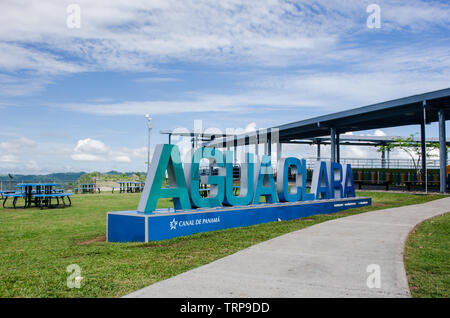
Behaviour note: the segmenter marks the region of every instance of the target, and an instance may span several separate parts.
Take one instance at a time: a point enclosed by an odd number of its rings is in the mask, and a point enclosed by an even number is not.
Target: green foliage
[[[77,181],[77,183],[82,184],[93,183],[93,178],[96,178],[97,181],[111,181],[115,182],[120,181],[145,181],[145,174],[140,172],[124,173],[108,172],[110,173],[90,172],[92,173],[87,173],[81,176]]]
[[[394,141],[385,145],[381,145],[377,147],[377,152],[390,151],[398,149],[403,151],[409,155],[414,165],[415,170],[418,172],[420,171],[420,165],[422,154],[421,142],[414,140],[419,133],[410,134],[408,137],[399,137],[394,139]],[[434,150],[439,149],[439,143],[433,142],[426,142],[426,158],[435,157],[432,153]]]

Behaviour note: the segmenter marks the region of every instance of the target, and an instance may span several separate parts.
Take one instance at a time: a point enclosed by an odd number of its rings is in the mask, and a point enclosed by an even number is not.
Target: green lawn
[[[425,221],[415,228],[410,235],[407,242],[405,250],[405,264],[411,293],[413,297],[435,297],[450,298],[450,213],[447,214]]]
[[[192,236],[151,243],[105,243],[106,211],[136,209],[140,194],[90,194],[73,196],[73,206],[65,209],[0,209],[0,297],[110,297],[121,296],[151,284],[231,254],[262,241],[321,222],[340,217],[373,210],[404,205],[421,203],[443,197],[439,195],[419,195],[372,192],[359,192],[358,195],[373,197],[373,206],[355,209],[331,215],[320,215],[292,221],[266,223],[249,227],[224,230],[213,232],[196,234]],[[77,264],[81,267],[83,280],[80,289],[69,289],[66,285],[69,274],[65,270],[69,264]],[[172,204],[168,200],[160,202],[159,207],[168,207]]]

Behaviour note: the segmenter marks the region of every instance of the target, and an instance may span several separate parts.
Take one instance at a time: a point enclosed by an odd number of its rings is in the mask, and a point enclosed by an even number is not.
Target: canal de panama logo
[[[178,223],[175,219],[175,217],[170,223],[170,230],[176,230],[177,225]]]
[[[290,202],[345,198],[354,197],[355,195],[351,166],[329,161],[317,161],[313,170],[311,185],[309,193],[306,186],[307,176],[306,160],[295,157],[281,158],[277,163],[276,183],[274,175],[270,156],[264,155],[259,158],[252,153],[245,153],[245,161],[241,165],[239,194],[235,194],[233,180],[233,151],[221,151],[215,148],[203,147],[191,151],[190,162],[182,163],[179,149],[176,145],[168,144],[160,144],[156,146],[150,166],[145,185],[138,207],[139,212],[150,213],[156,210],[158,200],[162,198],[172,198],[175,210],[188,210],[200,208],[211,208],[225,206],[243,206],[261,203],[261,197],[265,197],[265,203]],[[206,176],[206,181],[209,186],[208,194],[204,197],[200,193],[200,163],[201,159],[207,159],[218,173]],[[203,225],[203,220],[197,220],[192,224],[173,218],[169,225],[171,231],[183,226]],[[294,183],[289,184],[289,176],[294,176]],[[205,223],[216,223],[220,220],[206,220]],[[167,171],[167,185],[165,183]]]
[[[220,223],[220,217],[215,216],[217,217],[211,217],[205,218],[205,217],[193,219],[186,220],[182,220],[178,221],[174,218],[169,223],[170,230],[177,230],[177,224],[179,228],[196,226],[205,225],[216,223]]]

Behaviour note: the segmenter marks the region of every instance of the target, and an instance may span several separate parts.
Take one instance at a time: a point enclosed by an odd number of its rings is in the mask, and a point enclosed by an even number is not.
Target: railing
[[[19,184],[25,182],[19,181],[1,180],[0,181],[0,191],[19,191],[19,188],[16,186]]]
[[[351,164],[352,168],[375,168],[398,169],[415,169],[413,161],[409,159],[392,159],[368,158],[341,158],[340,161],[341,164]],[[439,159],[427,159],[427,169],[439,169]],[[305,158],[307,163],[307,169],[313,169],[317,158]],[[201,166],[200,168],[201,174],[206,175],[210,175],[211,168],[207,166]],[[330,158],[319,158],[322,160],[330,160]],[[450,165],[450,157],[447,161],[447,165]],[[239,163],[235,166],[239,167]],[[273,169],[276,169],[275,164]],[[419,161],[419,168],[421,164]]]
[[[375,168],[398,169],[415,169],[414,162],[409,159],[391,159],[369,158],[341,158],[340,161],[341,164],[351,164],[352,168]],[[427,159],[427,169],[439,169],[439,159]],[[308,168],[313,168],[317,158],[306,158]],[[321,158],[321,160],[329,160],[329,158]],[[450,163],[450,158],[447,162],[448,166]],[[421,164],[419,161],[419,168]]]

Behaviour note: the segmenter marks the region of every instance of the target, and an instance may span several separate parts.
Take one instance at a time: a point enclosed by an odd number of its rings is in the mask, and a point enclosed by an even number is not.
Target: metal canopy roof
[[[438,121],[438,111],[442,108],[445,112],[445,119],[450,118],[450,88],[445,89],[393,100],[321,116],[277,126],[267,129],[272,131],[277,128],[279,135],[279,141],[282,143],[288,143],[293,140],[308,139],[326,136],[330,136],[330,128],[335,128],[337,134],[343,134],[349,132],[410,125],[418,125],[422,124],[424,115],[424,102],[425,104],[425,111],[426,123],[429,123]],[[209,146],[221,146],[227,141],[233,142],[234,139],[240,144],[249,142],[249,137],[254,137],[258,132],[250,132],[236,137],[218,138],[208,143]]]
[[[427,123],[438,121],[438,110],[443,108],[447,119],[450,115],[450,88],[441,90],[417,95],[375,104],[322,116],[286,124],[274,127],[279,129],[279,137],[281,142],[288,141],[292,139],[310,138],[330,135],[330,127],[336,128],[337,133],[343,133],[347,132],[419,124],[423,122],[423,103],[426,102],[426,119]]]
[[[180,131],[174,130],[162,130],[161,129],[160,134],[164,134],[172,136],[190,137],[194,138],[198,138],[203,141],[208,141],[213,140],[216,138],[220,138],[230,136],[234,136],[233,134],[219,133],[208,133],[203,131],[189,130],[184,130]]]

